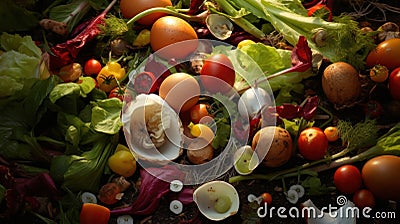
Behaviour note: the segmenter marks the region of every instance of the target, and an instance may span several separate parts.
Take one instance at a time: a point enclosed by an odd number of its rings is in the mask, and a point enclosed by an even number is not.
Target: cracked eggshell
[[[212,181],[202,185],[195,190],[193,194],[193,199],[202,214],[209,219],[215,221],[219,221],[227,218],[237,213],[239,208],[240,202],[238,194],[235,188],[230,184],[224,181]],[[229,196],[231,203],[232,203],[230,207],[226,212],[222,213],[217,212],[214,208],[216,201],[221,195]]]
[[[230,37],[234,28],[233,23],[226,17],[222,15],[216,14],[211,14],[206,17],[206,25],[209,30],[213,36],[221,40],[224,40]]]
[[[154,162],[171,161],[179,157],[182,153],[183,131],[183,127],[179,116],[162,98],[155,94],[140,94],[128,105],[122,117],[123,126],[125,137],[129,147],[138,157],[140,159]],[[161,107],[161,113],[160,120],[165,136],[165,141],[156,147],[150,140],[150,136],[146,127],[146,107],[155,103],[159,104]],[[150,109],[148,113],[152,113]]]
[[[256,169],[260,162],[258,155],[253,151],[251,146],[247,145],[241,147],[235,152],[234,157],[234,167],[237,172],[241,175],[248,175],[252,173],[254,169]]]

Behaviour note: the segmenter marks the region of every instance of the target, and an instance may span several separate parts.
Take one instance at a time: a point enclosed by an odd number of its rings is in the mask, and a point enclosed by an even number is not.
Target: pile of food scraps
[[[241,223],[396,223],[399,213],[400,189],[400,60],[399,4],[385,1],[365,0],[350,1],[340,0],[303,1],[259,0],[101,0],[17,1],[5,0],[0,3],[0,10],[4,18],[0,24],[0,134],[0,223],[7,223]]]

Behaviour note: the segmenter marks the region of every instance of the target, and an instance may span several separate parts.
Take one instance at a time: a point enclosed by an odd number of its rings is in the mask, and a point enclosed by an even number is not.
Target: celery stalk
[[[219,7],[221,7],[222,10],[229,15],[231,20],[237,25],[247,32],[259,39],[261,39],[265,38],[265,34],[241,15],[238,10],[235,9],[228,1],[224,0],[215,0],[215,1]]]

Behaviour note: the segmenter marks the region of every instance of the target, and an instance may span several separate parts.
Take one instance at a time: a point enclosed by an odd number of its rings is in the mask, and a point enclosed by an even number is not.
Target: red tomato
[[[357,207],[362,208],[368,207],[373,208],[375,205],[375,198],[372,192],[366,189],[363,189],[356,191],[353,196],[353,201]]]
[[[322,4],[317,4],[308,9],[308,16],[311,17],[319,17],[327,21],[331,21],[332,19],[332,13],[331,11],[326,5]]]
[[[122,101],[123,101],[125,93],[126,88],[124,87],[117,87],[113,89],[112,88],[111,92],[110,92],[108,97],[111,98],[117,98],[121,100]]]
[[[158,90],[159,86],[159,82],[158,84],[157,79],[155,76],[152,72],[148,72],[144,71],[146,72],[142,72],[135,76],[134,81],[134,87],[135,91],[139,94],[144,93],[153,93]]]
[[[190,115],[191,121],[195,123],[199,123],[201,119],[205,117],[210,116],[209,112],[208,111],[210,106],[207,104],[199,103],[201,104],[197,104],[190,109]]]
[[[267,193],[264,193],[260,196],[262,196],[263,202],[267,203],[269,206],[272,202],[272,198],[271,194]]]
[[[337,189],[341,192],[345,194],[351,194],[355,192],[361,188],[362,182],[362,178],[361,173],[359,169],[353,165],[343,165],[336,170],[334,174],[334,183]]]
[[[235,81],[235,73],[232,62],[230,60],[226,55],[222,54],[215,54],[206,59],[205,60],[202,68],[200,72],[200,79],[204,88],[208,91],[212,93],[216,93],[218,92],[225,93],[232,89]]]
[[[84,72],[85,74],[90,76],[91,75],[96,75],[101,71],[102,67],[101,63],[97,60],[95,59],[88,59],[90,60],[86,61],[84,68]]]
[[[366,63],[367,67],[372,67],[378,64],[385,66],[390,70],[394,69],[400,66],[400,60],[397,59],[400,57],[400,38],[393,38],[384,41],[378,44],[375,49],[371,50],[368,55],[366,59]]]
[[[301,132],[297,142],[299,151],[304,158],[308,160],[315,160],[322,159],[325,155],[327,151],[328,147],[328,140],[324,133],[320,128],[316,127],[311,127],[305,129]]]
[[[391,73],[389,77],[389,88],[392,98],[396,100],[400,100],[400,67],[399,67],[395,69],[391,72]]]

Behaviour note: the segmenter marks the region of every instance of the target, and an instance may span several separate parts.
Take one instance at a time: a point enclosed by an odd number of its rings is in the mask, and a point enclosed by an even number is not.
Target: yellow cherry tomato
[[[242,49],[243,47],[251,44],[255,44],[255,42],[251,40],[247,39],[240,41],[237,47],[238,49]]]
[[[339,139],[340,136],[338,131],[337,127],[329,126],[331,127],[328,127],[324,129],[324,133],[326,136],[329,142],[333,142]]]
[[[215,135],[211,128],[204,124],[198,123],[200,124],[196,124],[190,123],[188,127],[189,127],[191,135],[194,137],[202,138],[208,142],[209,143],[211,143],[215,136]]]
[[[105,92],[109,93],[113,89],[117,87],[118,86],[118,82],[122,82],[126,77],[126,72],[124,68],[117,62],[113,61],[110,61],[103,67],[99,73],[96,78],[99,88]]]
[[[140,31],[138,35],[133,42],[133,44],[132,45],[136,47],[143,47],[149,44],[150,44],[150,30],[146,29],[144,29]]]
[[[119,150],[117,146],[117,149],[113,155],[109,157],[108,162],[109,168],[114,172],[124,177],[128,177],[132,176],[135,172],[137,167],[136,163],[136,159],[133,153],[123,147],[122,148],[121,145]]]

